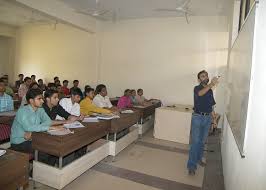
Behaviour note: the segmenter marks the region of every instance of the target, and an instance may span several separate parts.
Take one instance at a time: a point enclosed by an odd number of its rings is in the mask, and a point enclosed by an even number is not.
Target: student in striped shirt
[[[5,112],[14,110],[14,106],[12,97],[9,95],[5,93],[5,84],[3,80],[1,78],[0,81],[0,112]]]

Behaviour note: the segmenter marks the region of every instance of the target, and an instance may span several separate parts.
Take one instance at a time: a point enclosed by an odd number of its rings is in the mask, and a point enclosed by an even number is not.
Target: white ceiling
[[[115,11],[118,19],[132,19],[152,17],[171,17],[182,16],[184,15],[179,13],[173,12],[157,12],[153,9],[160,8],[166,8],[173,9],[184,2],[184,0],[99,0],[99,7],[97,8]],[[32,24],[54,24],[56,21],[46,15],[40,13],[29,8],[23,7],[21,5],[9,0],[0,0],[0,23],[2,23],[14,26],[20,26]],[[226,16],[228,8],[228,0],[191,0],[189,5],[189,9],[193,14],[193,16],[214,16],[221,15]],[[96,0],[57,0],[65,3],[66,5],[74,10],[84,10],[90,8],[95,8],[96,4]],[[105,16],[113,16],[108,14]]]
[[[116,11],[117,15],[119,19],[133,19],[151,17],[170,17],[183,16],[182,14],[174,12],[160,12],[154,11],[154,9],[161,8],[166,8],[173,9],[178,6],[182,4],[186,0],[99,0],[99,9],[105,9],[109,10]],[[190,5],[189,3],[189,8],[194,16],[215,16],[220,15],[227,16],[228,4],[229,0],[191,0]],[[96,0],[59,0],[62,1],[70,7],[77,10],[84,10],[88,8],[96,8]]]
[[[37,24],[41,25],[46,24],[51,24],[55,23],[55,21],[48,17],[43,15],[38,12],[28,8],[22,6],[16,3],[9,0],[0,0],[0,23],[2,23],[17,27],[18,26],[28,25],[33,24]]]

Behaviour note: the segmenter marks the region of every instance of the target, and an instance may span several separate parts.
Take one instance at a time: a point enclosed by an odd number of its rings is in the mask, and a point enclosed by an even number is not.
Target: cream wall
[[[90,84],[94,87],[97,83],[103,83],[107,85],[110,97],[117,96],[121,96],[125,88],[143,88],[146,98],[161,98],[165,104],[179,103],[188,104],[193,104],[193,86],[197,84],[196,74],[203,69],[208,70],[211,76],[218,75],[225,76],[227,58],[228,36],[228,22],[226,17],[192,17],[190,25],[186,23],[184,18],[163,18],[122,21],[115,23],[98,23],[98,29],[96,34],[91,34],[69,26],[60,24],[54,30],[53,26],[40,26],[22,27],[17,32],[17,51],[15,73],[24,73],[27,75],[36,74],[38,78],[44,78],[48,83],[55,75],[59,75],[62,80],[66,78],[72,80],[77,78],[83,83],[80,85]],[[216,91],[217,109],[218,112],[223,112],[223,78],[222,76],[220,86]]]
[[[2,36],[0,34],[0,76],[5,75],[3,74],[8,74],[10,79],[11,79],[10,82],[13,83],[12,79],[14,75],[13,71],[14,67],[14,61],[15,41],[14,39],[10,37]]]
[[[149,98],[161,98],[165,104],[174,103],[192,104],[193,86],[197,84],[196,74],[201,70],[206,69],[212,77],[217,74],[224,76],[227,60],[228,34],[228,22],[226,17],[192,17],[190,24],[187,24],[184,18],[164,18],[123,21],[115,23],[104,24],[101,28],[100,33],[100,54],[99,67],[100,69],[98,81],[107,84],[110,96],[121,96],[125,88],[143,88],[145,96]],[[223,99],[223,92],[218,90],[217,97]],[[221,112],[223,101],[217,101],[219,108]]]
[[[71,80],[69,86],[72,86],[72,80],[77,79],[81,81],[81,86],[88,84],[96,85],[96,35],[62,24],[59,24],[55,27],[50,25],[40,26],[29,26],[20,28],[17,32],[17,51],[16,58],[15,73],[24,73],[26,77],[36,73],[37,78],[43,78],[46,82],[53,81],[53,76],[59,76],[61,82],[65,79]]]

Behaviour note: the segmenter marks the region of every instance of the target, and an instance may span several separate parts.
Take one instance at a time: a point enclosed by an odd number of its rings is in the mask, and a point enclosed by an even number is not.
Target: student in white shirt
[[[59,103],[64,109],[66,111],[72,115],[76,116],[80,116],[80,107],[79,103],[81,99],[82,93],[83,92],[79,89],[73,89],[71,92],[71,97],[69,98],[63,98]],[[65,119],[57,115],[56,119],[60,120],[64,120]]]
[[[101,84],[99,84],[96,88],[96,94],[98,94],[94,97],[93,101],[93,105],[94,104],[98,107],[103,108],[110,109],[114,108],[110,101],[109,97],[107,95],[107,90],[105,85]]]

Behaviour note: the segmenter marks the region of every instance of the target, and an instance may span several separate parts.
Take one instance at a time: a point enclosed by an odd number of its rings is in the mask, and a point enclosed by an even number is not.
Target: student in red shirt
[[[63,87],[62,85],[61,89],[63,92],[65,96],[69,96],[70,95],[70,91],[68,87],[67,89],[68,83],[69,81],[68,80],[64,80],[63,83]]]

